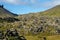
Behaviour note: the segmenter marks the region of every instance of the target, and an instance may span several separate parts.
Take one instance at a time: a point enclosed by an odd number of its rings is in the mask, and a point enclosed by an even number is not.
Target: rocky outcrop
[[[19,19],[11,17],[6,17],[8,18],[0,18],[0,22],[10,22],[21,21]]]
[[[24,36],[19,36],[18,32],[16,31],[18,30],[11,28],[13,29],[9,29],[5,32],[7,33],[5,33],[1,31],[0,32],[0,40],[26,40]]]

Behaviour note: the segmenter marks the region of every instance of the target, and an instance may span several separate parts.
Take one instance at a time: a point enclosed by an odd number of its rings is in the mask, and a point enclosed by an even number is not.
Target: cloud
[[[41,2],[37,2],[36,7],[42,7],[46,8],[51,7],[58,5],[60,5],[60,0],[46,0],[43,2],[39,1]]]
[[[37,1],[35,0],[0,0],[0,2],[3,2],[11,4],[26,4],[35,3]]]
[[[0,0],[2,2],[8,3],[11,4],[24,5],[30,5],[31,4],[33,6],[38,6],[38,7],[42,6],[47,7],[51,6],[60,5],[60,0]],[[42,1],[42,2],[41,3],[41,1]]]
[[[1,2],[3,2],[13,4],[18,4],[19,2],[19,0],[1,0]]]
[[[33,3],[36,3],[38,1],[36,0],[30,0],[32,4]]]
[[[60,0],[55,0],[53,4],[56,5],[60,5]]]
[[[14,5],[19,4],[17,5],[21,4],[25,4],[27,2],[23,2],[20,0],[0,0],[0,2],[3,2],[11,4],[16,4]]]

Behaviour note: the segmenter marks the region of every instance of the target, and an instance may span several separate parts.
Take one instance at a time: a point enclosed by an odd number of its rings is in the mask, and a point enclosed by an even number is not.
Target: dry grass
[[[57,35],[53,36],[49,36],[48,35],[47,40],[60,40],[60,35]]]
[[[26,36],[26,39],[29,40],[42,40],[36,36]]]
[[[40,38],[37,36],[25,36],[27,40],[44,40],[43,37],[40,37]],[[48,36],[47,35],[46,40],[60,40],[60,35],[56,35],[52,36]]]

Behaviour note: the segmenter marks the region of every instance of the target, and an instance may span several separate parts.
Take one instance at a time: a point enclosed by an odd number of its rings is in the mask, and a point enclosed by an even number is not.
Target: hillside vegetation
[[[0,7],[0,15],[3,15],[0,17],[0,31],[2,31],[2,32],[0,32],[1,33],[3,32],[5,35],[2,35],[3,36],[2,38],[4,38],[5,39],[6,37],[9,37],[7,38],[8,40],[59,40],[60,39],[60,36],[59,35],[60,35],[60,5],[59,5],[48,10],[42,12],[37,12],[37,13],[24,14],[24,15],[17,16],[15,14],[14,15],[8,11],[6,11],[4,8]],[[7,15],[9,15],[7,16]],[[8,33],[6,34],[6,33]],[[19,34],[17,35],[17,34]],[[6,35],[6,37],[5,36]],[[22,38],[22,37],[24,37]],[[54,38],[52,39],[52,38]],[[5,14],[4,14],[5,13]],[[12,30],[11,29],[12,29]],[[10,34],[11,33],[11,34]],[[26,39],[25,39],[26,38]],[[55,38],[55,39],[54,39]]]

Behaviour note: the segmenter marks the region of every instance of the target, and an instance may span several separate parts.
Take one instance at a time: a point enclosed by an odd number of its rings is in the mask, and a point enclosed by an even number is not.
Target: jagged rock
[[[26,40],[23,36],[19,36],[18,32],[16,31],[18,30],[11,28],[13,29],[8,29],[6,33],[6,35],[5,35],[8,40]],[[14,38],[9,38],[12,37]]]
[[[3,6],[5,5],[0,5],[1,8],[5,7]]]
[[[43,40],[47,40],[46,37],[43,37]]]
[[[60,34],[60,29],[57,29],[57,33]]]
[[[20,39],[22,40],[26,40],[24,36],[20,36]]]
[[[4,39],[4,35],[3,31],[0,31],[0,40]]]
[[[8,22],[10,22],[21,21],[19,19],[10,17],[6,17],[8,18],[6,18],[2,19]]]
[[[17,30],[11,29],[12,30],[7,30],[7,31],[6,35],[9,36],[18,36]]]
[[[37,32],[39,32],[43,31],[43,27],[41,27],[37,29]]]

